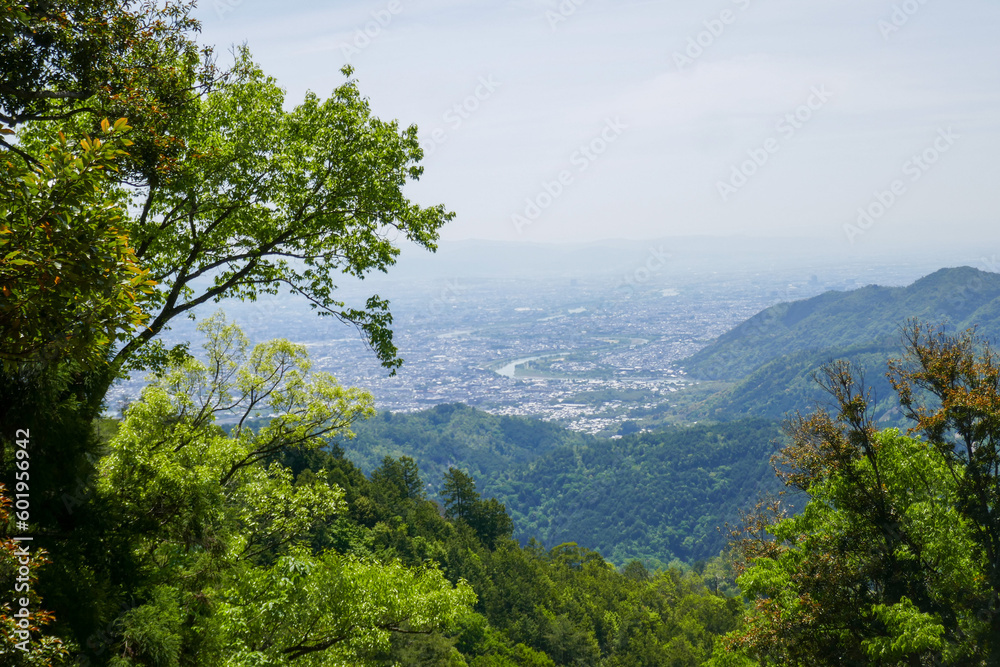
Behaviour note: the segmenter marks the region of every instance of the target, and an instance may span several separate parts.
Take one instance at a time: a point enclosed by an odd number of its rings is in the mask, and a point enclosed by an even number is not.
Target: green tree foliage
[[[516,537],[524,543],[534,536],[550,547],[571,540],[595,549],[618,564],[637,557],[665,564],[676,558],[689,562],[718,554],[727,539],[718,528],[737,519],[738,508],[751,505],[761,493],[782,488],[767,462],[781,433],[776,423],[761,418],[630,435],[618,440],[599,440],[538,419],[500,417],[460,405],[443,405],[413,414],[382,413],[357,427],[358,438],[339,443],[347,457],[372,470],[379,456],[412,456],[432,485],[441,488],[455,464],[463,466],[460,474],[475,478],[484,495],[495,497],[512,516]]]
[[[985,593],[976,602],[988,620],[989,632],[983,646],[987,655],[1000,655],[1000,567],[1000,520],[997,516],[1000,502],[1000,361],[988,342],[969,330],[957,336],[912,321],[903,335],[908,357],[892,364],[892,380],[905,412],[915,423],[915,429],[934,449],[957,482],[957,512],[968,524],[979,555],[984,561]]]
[[[675,569],[650,571],[637,560],[620,572],[595,552],[570,543],[547,550],[534,541],[523,548],[511,539],[498,538],[491,544],[463,518],[449,519],[439,513],[434,503],[417,494],[404,495],[400,482],[402,470],[416,470],[411,459],[387,459],[366,479],[337,447],[333,451],[291,452],[285,460],[300,480],[313,479],[313,470],[323,469],[328,479],[343,480],[348,514],[316,534],[317,544],[361,558],[373,553],[395,558],[412,567],[433,559],[451,581],[468,581],[477,595],[474,613],[460,620],[454,631],[429,635],[395,635],[390,650],[382,654],[386,663],[419,666],[466,664],[473,667],[580,665],[701,665],[716,649],[720,635],[735,628],[742,612],[742,602],[715,591],[695,571]],[[467,509],[496,499],[483,500],[469,475],[452,469],[447,485],[465,497]],[[702,569],[707,574],[718,570],[715,561]]]
[[[58,638],[42,634],[42,627],[52,622],[52,613],[41,609],[41,601],[33,589],[37,581],[38,569],[46,562],[44,550],[36,550],[29,542],[18,543],[11,539],[5,539],[0,542],[0,579],[3,583],[3,590],[13,592],[12,599],[0,604],[0,654],[4,660],[4,664],[13,667],[41,667],[50,665],[69,654],[67,645]],[[5,526],[11,518],[10,506],[11,502],[4,485],[0,484],[0,524]],[[27,619],[21,616],[21,609],[27,609],[29,613]],[[22,607],[20,603],[22,599],[29,601],[29,606]],[[27,569],[27,577],[21,570],[22,566]],[[15,590],[15,582],[22,585]]]
[[[135,546],[131,526],[196,550],[231,518],[199,503],[239,502],[233,485],[284,446],[305,446],[321,436],[311,407],[262,429],[236,428],[227,472],[216,480],[230,495],[219,496],[156,474],[139,460],[135,466],[159,482],[132,479],[134,488],[162,494],[129,524],[122,513],[152,499],[126,492],[117,506],[106,493],[95,493],[95,464],[101,452],[92,427],[110,383],[127,368],[170,369],[179,394],[149,395],[171,437],[208,438],[213,407],[179,397],[196,386],[200,371],[190,368],[178,375],[184,350],[168,354],[154,339],[172,319],[208,301],[234,296],[251,299],[284,287],[304,295],[319,309],[358,327],[389,370],[398,366],[387,302],[375,295],[362,304],[344,304],[334,297],[338,273],[357,277],[390,267],[398,254],[397,237],[433,249],[439,227],[452,217],[442,206],[420,208],[401,195],[404,185],[421,175],[416,130],[375,118],[351,77],[327,100],[311,95],[287,112],[282,90],[240,49],[230,71],[217,71],[211,51],[197,46],[191,2],[59,1],[0,5],[0,148],[10,192],[4,253],[5,325],[29,353],[40,335],[44,350],[63,345],[65,331],[44,320],[56,311],[70,322],[82,314],[90,330],[69,329],[78,352],[101,362],[79,370],[63,360],[40,369],[8,368],[3,371],[0,434],[8,443],[15,428],[31,428],[38,484],[32,489],[39,538],[55,556],[40,580],[61,624],[85,638],[98,631],[136,589],[158,606],[122,616],[136,619],[163,611],[163,627],[149,636],[175,637],[171,623],[192,602],[142,580],[150,559],[175,562],[152,545]],[[122,306],[138,286],[156,282],[148,328],[132,332],[134,309],[117,319],[101,298]],[[276,390],[268,400],[304,400],[329,407],[333,383],[319,381],[286,395]],[[102,135],[102,118],[127,118],[129,127],[115,124],[115,142],[74,144],[72,138]],[[246,360],[263,366],[299,355],[290,349],[270,349]],[[91,289],[93,309],[54,308],[55,301],[77,304],[82,287]],[[168,472],[196,465],[182,446]],[[33,217],[47,205],[60,224],[47,227]],[[137,269],[127,283],[113,270],[114,262]],[[280,471],[257,482],[284,489]],[[288,537],[277,523],[272,539]],[[149,644],[139,633],[129,646]],[[21,299],[24,284],[37,293]],[[46,178],[50,173],[65,176],[65,183]],[[29,274],[43,281],[30,287]],[[9,282],[10,271],[22,284]]]
[[[43,572],[42,585],[49,571],[72,567],[102,550],[80,530],[87,511],[68,508],[64,499],[80,502],[93,494],[89,486],[98,445],[91,428],[114,370],[105,362],[119,344],[136,335],[134,324],[143,321],[133,303],[149,285],[128,233],[129,210],[122,183],[142,183],[168,171],[182,139],[166,120],[183,118],[187,100],[197,98],[214,76],[214,68],[187,36],[195,28],[185,3],[137,3],[114,0],[55,1],[0,4],[0,174],[5,224],[0,258],[2,351],[6,361],[0,369],[0,439],[6,454],[18,428],[32,433],[32,515],[39,537],[53,555],[54,565]],[[104,119],[129,119],[112,127]],[[4,456],[3,468],[9,472],[10,457]],[[61,615],[74,609],[56,607]]]
[[[768,362],[751,373],[732,388],[709,400],[705,406],[702,415],[717,419],[734,419],[750,416],[780,420],[796,411],[807,412],[830,407],[830,396],[814,381],[823,366],[837,360],[847,361],[854,367],[866,370],[863,380],[872,390],[872,395],[878,399],[871,409],[883,427],[895,426],[904,428],[906,421],[886,374],[889,360],[902,352],[898,342],[881,343],[871,343],[844,348],[829,348],[819,351],[807,350],[786,354]]]
[[[501,540],[510,538],[513,531],[513,525],[505,507],[494,498],[483,500],[476,489],[475,481],[467,474],[456,468],[449,468],[444,478],[441,496],[444,501],[446,517],[459,520],[469,525],[484,544],[492,548]]]
[[[775,542],[745,538],[742,551],[752,565],[737,579],[743,592],[758,602],[745,627],[733,639],[733,644],[765,664],[839,664],[846,659],[855,664],[912,664],[912,660],[945,659],[947,664],[979,664],[969,659],[980,651],[958,637],[983,635],[983,625],[974,612],[974,599],[982,597],[982,562],[977,558],[968,526],[955,512],[955,481],[925,442],[902,436],[894,429],[874,434],[871,458],[861,456],[850,465],[808,485],[811,500],[802,515],[779,519],[775,525],[766,525],[762,516],[751,526],[775,536]],[[874,497],[892,510],[878,522],[877,512],[861,505]],[[942,652],[946,638],[951,644],[948,652]]]
[[[190,37],[199,25],[190,16],[189,2],[139,3],[116,0],[48,0],[30,3],[8,2],[0,5],[0,148],[2,153],[4,204],[11,234],[4,255],[15,249],[37,257],[33,264],[4,263],[4,330],[5,355],[22,359],[41,342],[43,353],[71,348],[91,361],[105,360],[122,340],[136,336],[132,323],[114,309],[136,289],[127,282],[142,274],[121,273],[123,268],[146,270],[135,254],[129,229],[128,186],[159,180],[184,154],[183,124],[190,120],[191,103],[219,79],[209,48],[201,51]],[[55,475],[49,488],[72,488],[87,473],[83,455],[94,453],[88,423],[99,414],[104,395],[115,372],[105,363],[91,363],[84,370],[49,354],[44,365],[6,367],[0,385],[4,391],[0,414],[0,437],[10,440],[14,429],[29,427],[45,443],[62,443],[60,459],[67,475]],[[49,502],[38,518],[50,525],[58,520],[64,530],[73,521]],[[107,137],[105,119],[128,119],[129,127],[115,122],[114,137]],[[23,278],[40,279],[29,291]]]
[[[411,457],[401,457],[397,460],[387,456],[380,467],[372,472],[372,481],[379,488],[391,489],[391,497],[403,500],[412,500],[423,499],[425,495],[417,464]]]
[[[126,235],[122,232],[123,206],[106,196],[111,177],[130,142],[121,136],[131,128],[122,119],[112,125],[103,121],[97,136],[72,143],[62,135],[29,163],[7,154],[0,172],[0,284],[0,441],[12,442],[18,428],[34,433],[33,443],[43,443],[34,453],[35,470],[32,491],[36,506],[35,519],[50,526],[61,516],[66,519],[59,496],[75,486],[86,465],[80,455],[92,450],[89,414],[80,414],[92,392],[81,378],[92,372],[103,372],[113,345],[130,336],[148,318],[142,307],[151,286],[147,272],[138,266]]]
[[[438,228],[453,216],[441,206],[422,208],[411,203],[402,194],[403,185],[421,175],[416,127],[401,130],[396,122],[384,122],[373,116],[355,81],[349,80],[325,100],[310,93],[302,104],[286,112],[283,91],[252,62],[247,51],[241,51],[229,77],[202,98],[188,102],[193,116],[181,129],[187,152],[164,177],[138,188],[128,186],[137,215],[126,224],[138,258],[164,286],[155,296],[156,312],[147,329],[120,350],[112,364],[120,366],[175,318],[206,302],[232,296],[252,300],[262,293],[276,293],[281,286],[305,297],[321,312],[358,326],[384,364],[392,370],[399,365],[391,335],[388,303],[374,295],[359,309],[334,298],[338,273],[361,278],[372,270],[385,271],[399,253],[394,240],[397,236],[433,250]]]
[[[743,607],[739,601],[711,594],[697,575],[674,569],[648,573],[641,577],[623,575],[594,552],[570,543],[546,551],[535,543],[522,550],[512,546],[501,547],[484,559],[485,576],[477,608],[512,642],[520,643],[542,652],[559,665],[699,665],[709,658],[721,632],[734,627]],[[480,580],[470,578],[475,588]]]
[[[998,653],[998,618],[994,513],[996,505],[997,417],[1000,412],[1000,370],[990,346],[970,332],[953,336],[912,321],[905,330],[906,359],[892,363],[892,381],[919,437],[905,437],[895,430],[876,431],[869,414],[871,396],[861,391],[848,363],[835,364],[827,369],[825,384],[840,406],[836,420],[823,412],[789,422],[792,444],[778,457],[779,473],[790,486],[809,492],[810,500],[801,516],[787,517],[774,503],[749,516],[737,544],[745,562],[738,580],[745,593],[757,601],[743,628],[728,637],[730,647],[765,664],[830,665],[848,660],[853,664],[892,665],[932,664],[991,665]]]
[[[258,570],[244,575],[236,585],[222,594],[218,612],[223,619],[220,627],[223,664],[272,665],[301,664],[305,665],[382,664],[375,656],[391,648],[391,634],[425,634],[456,623],[475,596],[464,581],[452,588],[436,567],[408,568],[398,563],[367,562],[328,553],[318,558],[294,551],[266,571]]]
[[[101,122],[96,135],[73,143],[61,135],[29,162],[9,154],[3,155],[0,238],[0,442],[5,473],[12,473],[15,434],[20,430],[31,433],[31,489],[33,529],[41,528],[37,544],[49,550],[61,567],[69,567],[83,558],[82,533],[72,531],[81,515],[73,517],[62,499],[78,495],[95,459],[90,408],[94,392],[85,377],[106,371],[106,356],[147,319],[142,307],[150,285],[147,272],[139,266],[123,229],[124,206],[106,193],[130,143],[123,135],[131,130],[123,119],[113,124]],[[49,598],[62,615],[65,598],[55,593]]]
[[[160,3],[138,3],[119,0],[50,0],[28,3],[4,3],[0,9],[0,124],[10,128],[82,126],[85,132],[95,132],[102,118],[128,118],[135,129],[129,136],[136,146],[120,167],[131,182],[160,179],[185,155],[185,139],[178,130],[191,116],[190,103],[209,90],[224,75],[216,70],[211,48],[199,48],[191,36],[200,26],[190,15],[194,3],[177,0]],[[0,147],[32,163],[47,144],[1,141]]]
[[[387,369],[399,367],[387,302],[374,294],[363,304],[348,305],[335,298],[337,274],[361,277],[374,270],[385,271],[398,256],[397,237],[433,250],[440,226],[453,217],[443,206],[419,207],[402,195],[403,186],[422,174],[416,128],[374,118],[355,81],[350,79],[324,100],[310,92],[302,104],[286,112],[283,91],[253,63],[247,50],[240,49],[230,70],[217,71],[210,49],[200,49],[192,37],[199,25],[189,17],[193,4],[185,1],[135,4],[111,0],[90,0],[85,3],[47,3],[6,7],[2,27],[13,38],[0,49],[0,114],[7,125],[20,128],[16,143],[4,143],[6,149],[33,163],[61,129],[68,137],[95,131],[101,116],[129,118],[133,147],[121,162],[119,183],[107,198],[131,202],[121,228],[133,245],[136,258],[161,286],[155,293],[150,324],[114,353],[109,371],[90,378],[92,396],[88,405],[93,417],[108,386],[119,369],[167,363],[163,348],[146,345],[175,318],[206,302],[231,297],[251,299],[286,288],[305,297],[321,312],[357,326]]]
[[[549,546],[572,540],[596,549],[618,564],[637,558],[664,564],[675,558],[688,562],[717,555],[726,544],[720,526],[737,520],[737,509],[751,505],[761,493],[781,488],[767,462],[780,433],[775,423],[767,420],[743,420],[734,422],[644,433],[581,447],[564,447],[550,452],[529,466],[508,471],[498,471],[485,487],[510,509],[520,538],[538,537]]]
[[[441,495],[445,505],[445,517],[470,521],[474,515],[475,504],[480,501],[480,494],[476,491],[475,482],[469,475],[456,468],[449,468],[443,479],[443,489]]]
[[[144,294],[151,291],[146,271],[138,267],[127,237],[122,232],[123,208],[105,197],[109,175],[132,142],[119,136],[131,129],[122,118],[112,126],[104,121],[101,134],[107,138],[85,138],[74,148],[63,135],[31,164],[15,159],[4,163],[0,206],[0,302],[0,358],[8,372],[19,367],[17,362],[44,365],[69,360],[83,369],[100,361],[110,345],[126,336],[147,319],[139,304]]]
[[[216,315],[201,325],[207,337],[205,362],[191,359],[159,376],[128,411],[98,466],[97,500],[108,523],[107,532],[126,542],[127,553],[118,555],[129,571],[102,572],[98,562],[90,576],[138,603],[115,621],[120,634],[110,649],[112,665],[283,665],[293,660],[305,665],[368,664],[371,656],[390,647],[391,633],[425,633],[454,624],[476,598],[465,582],[448,583],[434,564],[410,568],[395,560],[354,556],[310,547],[314,532],[346,512],[343,489],[327,481],[325,470],[299,479],[277,460],[285,451],[307,454],[372,411],[369,394],[340,386],[329,375],[311,372],[304,348],[279,340],[250,347],[238,328]],[[247,420],[261,412],[273,416],[265,427],[251,428]],[[222,417],[233,422],[228,432],[217,424]]]

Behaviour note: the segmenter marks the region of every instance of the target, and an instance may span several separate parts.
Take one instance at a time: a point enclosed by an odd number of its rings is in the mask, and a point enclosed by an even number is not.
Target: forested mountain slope
[[[384,411],[368,420],[358,422],[352,427],[357,437],[338,441],[347,457],[368,473],[380,465],[384,457],[410,456],[419,463],[422,476],[430,486],[439,489],[443,475],[450,466],[457,466],[479,480],[493,479],[498,473],[529,462],[551,450],[566,445],[581,445],[594,442],[594,438],[571,431],[557,424],[521,417],[496,416],[462,404],[442,404],[417,413],[397,414]]]
[[[832,409],[834,399],[817,382],[818,373],[823,366],[835,360],[847,360],[863,371],[864,386],[872,388],[872,397],[877,403],[876,414],[881,426],[898,426],[903,423],[896,396],[886,375],[889,359],[902,356],[902,349],[898,342],[886,341],[844,348],[837,348],[818,351],[806,350],[791,353],[770,361],[754,371],[730,390],[710,400],[704,416],[722,420],[755,417],[781,419],[795,412],[809,413],[818,408]]]
[[[597,550],[607,558],[620,564],[634,558],[664,563],[674,559],[691,562],[717,555],[726,544],[725,523],[736,523],[739,509],[752,505],[761,495],[782,489],[769,462],[782,437],[775,421],[754,419],[644,433],[578,447],[561,448],[548,453],[529,466],[516,469],[501,479],[483,480],[483,489],[504,502],[514,521],[514,535],[523,541],[535,536],[549,547],[569,540]]]
[[[555,424],[532,419],[499,417],[461,405],[444,405],[414,414],[383,414],[355,425],[356,439],[339,441],[345,456],[367,471],[377,468],[385,457],[413,456],[431,490],[441,488],[441,477],[451,465],[472,474],[485,495],[501,499],[514,520],[514,535],[525,544],[533,536],[549,547],[574,541],[620,564],[634,558],[665,564],[675,558],[688,562],[717,555],[726,539],[719,528],[736,519],[737,509],[755,501],[762,492],[779,488],[768,460],[780,435],[776,422],[758,419],[637,434],[616,440],[605,440],[581,435]]]
[[[650,569],[635,560],[617,569],[595,552],[574,544],[561,544],[547,550],[535,542],[520,546],[509,538],[509,522],[477,522],[478,508],[499,516],[497,505],[481,498],[473,481],[465,478],[466,508],[446,499],[442,507],[427,500],[420,472],[411,458],[387,459],[366,476],[335,447],[333,452],[286,452],[281,458],[302,485],[321,478],[344,490],[345,512],[333,522],[320,525],[310,536],[314,547],[365,559],[385,559],[416,568],[436,567],[455,585],[464,580],[477,593],[471,612],[445,632],[397,634],[388,648],[371,654],[372,664],[419,666],[518,667],[670,665],[702,665],[719,647],[719,636],[736,628],[744,605],[734,591],[730,567],[719,558],[695,568]]]
[[[743,379],[769,362],[787,355],[805,351],[821,352],[827,354],[877,342],[888,350],[898,348],[899,328],[909,317],[948,325],[950,329],[963,329],[977,324],[985,336],[1000,330],[1000,274],[984,272],[970,267],[944,268],[905,287],[884,287],[873,285],[846,292],[828,292],[810,299],[776,305],[761,312],[728,332],[687,360],[684,367],[693,377],[709,379]]]

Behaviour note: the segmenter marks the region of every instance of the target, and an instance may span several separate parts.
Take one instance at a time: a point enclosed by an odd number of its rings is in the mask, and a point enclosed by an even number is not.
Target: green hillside
[[[338,442],[346,457],[368,472],[379,467],[385,457],[412,456],[431,490],[440,489],[444,472],[452,465],[472,475],[486,497],[494,496],[505,503],[513,519],[515,535],[524,543],[534,537],[549,547],[571,541],[599,552],[619,564],[636,557],[650,562],[691,561],[716,555],[724,546],[725,536],[717,529],[736,519],[736,509],[756,500],[761,492],[779,488],[768,461],[780,434],[774,421],[755,419],[638,434],[615,440],[596,439],[541,420],[495,416],[464,405],[442,405],[419,413],[393,414],[386,412],[356,426],[357,438]]]
[[[644,433],[581,447],[563,448],[553,451],[526,467],[512,472],[499,481],[483,479],[483,488],[504,502],[513,519],[515,535],[523,541],[533,536],[549,546],[571,540],[600,552],[611,561],[622,563],[634,558],[665,563],[674,558],[690,562],[718,554],[726,544],[725,523],[736,523],[738,510],[754,503],[762,494],[781,490],[768,460],[782,437],[775,421],[754,419]]]
[[[711,344],[686,360],[685,368],[692,377],[708,379],[744,379],[773,360],[808,351],[820,353],[817,358],[834,356],[835,352],[876,343],[888,350],[896,347],[901,326],[909,317],[947,325],[960,330],[977,324],[987,337],[1000,330],[1000,274],[984,272],[970,267],[940,269],[906,287],[884,287],[873,285],[846,292],[828,292],[810,299],[777,305],[764,310],[720,337]],[[795,389],[787,383],[764,382],[759,378],[756,386],[774,386],[795,394]],[[791,356],[780,364],[800,366],[806,356]],[[750,393],[749,385],[742,390]]]
[[[555,424],[534,419],[493,415],[462,404],[443,404],[417,413],[395,414],[385,411],[366,421],[357,422],[353,428],[357,437],[338,441],[346,456],[367,473],[377,468],[385,457],[411,456],[419,464],[422,477],[432,488],[440,488],[443,476],[450,466],[459,467],[479,480],[493,479],[498,473],[529,462],[558,447],[569,445],[582,445],[594,442],[592,437],[577,433]]]
[[[855,367],[864,369],[864,385],[873,389],[873,397],[878,404],[877,415],[887,417],[882,426],[899,426],[901,417],[892,409],[898,407],[898,402],[886,375],[889,359],[901,357],[901,348],[898,343],[887,342],[818,351],[806,350],[784,355],[764,364],[731,389],[710,400],[705,414],[715,419],[730,419],[750,416],[779,419],[798,410],[806,414],[818,408],[831,408],[833,399],[815,380],[816,373],[826,364],[841,359],[850,361]]]

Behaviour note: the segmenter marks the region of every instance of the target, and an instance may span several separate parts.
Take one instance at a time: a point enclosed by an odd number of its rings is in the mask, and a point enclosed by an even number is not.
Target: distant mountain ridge
[[[728,332],[684,362],[688,374],[696,378],[734,380],[743,379],[770,362],[790,354],[848,349],[877,343],[893,349],[898,346],[900,327],[911,317],[960,330],[976,325],[988,336],[1000,331],[1000,275],[965,266],[939,270],[905,287],[884,287],[872,285],[846,292],[828,292],[806,300],[778,304],[761,312]]]
[[[777,268],[824,273],[823,267],[854,265],[858,276],[873,264],[898,264],[899,253],[905,253],[916,276],[946,262],[957,264],[975,261],[980,249],[960,239],[939,243],[932,251],[925,247],[893,248],[891,253],[877,246],[858,248],[826,243],[808,237],[761,237],[745,236],[669,236],[639,240],[609,239],[588,242],[569,240],[558,244],[526,241],[441,240],[434,254],[411,244],[405,244],[393,270],[387,274],[375,273],[360,281],[345,280],[341,288],[365,292],[372,289],[385,290],[400,281],[429,281],[445,279],[521,279],[528,277],[616,278],[645,264],[652,254],[670,256],[660,273],[674,276],[713,275],[719,272],[748,271],[770,272]]]
[[[846,292],[828,292],[810,299],[777,305],[763,311],[718,338],[714,342],[685,361],[685,368],[693,378],[735,380],[738,384],[706,402],[701,410],[702,418],[729,419],[748,417],[781,418],[795,411],[809,412],[817,408],[832,407],[831,399],[813,379],[824,365],[838,359],[848,360],[864,371],[864,385],[873,389],[877,414],[885,426],[902,424],[895,395],[886,376],[888,359],[902,357],[901,328],[912,317],[957,332],[975,326],[980,334],[994,340],[1000,335],[1000,275],[966,267],[941,269],[905,287],[884,287],[872,285]]]

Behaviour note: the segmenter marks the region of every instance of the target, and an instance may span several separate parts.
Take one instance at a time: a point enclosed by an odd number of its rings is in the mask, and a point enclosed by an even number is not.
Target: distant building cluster
[[[730,274],[698,279],[666,276],[624,292],[606,281],[575,278],[547,282],[529,281],[459,282],[461,289],[444,290],[436,283],[410,285],[392,300],[396,343],[405,362],[395,377],[389,377],[357,333],[331,318],[318,318],[313,311],[288,298],[254,303],[226,302],[226,311],[255,342],[281,336],[307,346],[316,369],[333,373],[342,383],[364,387],[374,393],[379,409],[407,413],[443,403],[461,402],[500,415],[534,416],[560,423],[580,432],[610,434],[636,414],[652,414],[667,408],[677,395],[692,383],[678,363],[742,321],[774,303],[816,295],[831,286],[806,273],[796,283],[783,276]],[[144,382],[138,377],[115,387],[109,396],[108,411],[115,412],[137,396]],[[199,350],[194,323],[185,322],[170,332],[166,342],[192,340],[192,352]]]

